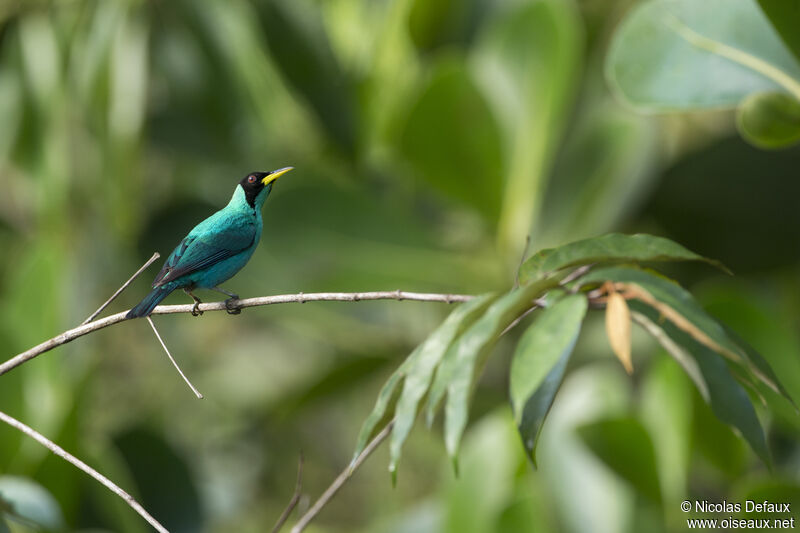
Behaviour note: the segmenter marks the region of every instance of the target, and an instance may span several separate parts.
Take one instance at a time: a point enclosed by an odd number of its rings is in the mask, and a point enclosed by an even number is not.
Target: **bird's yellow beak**
[[[265,186],[271,183],[284,174],[294,169],[291,166],[290,167],[286,167],[273,171],[263,178],[262,181],[263,185]]]

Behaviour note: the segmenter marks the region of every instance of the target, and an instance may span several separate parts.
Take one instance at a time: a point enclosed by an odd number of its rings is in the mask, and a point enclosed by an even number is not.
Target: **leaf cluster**
[[[691,0],[658,0],[640,4],[626,16],[614,36],[606,61],[606,76],[612,88],[624,101],[645,112],[667,112],[698,109],[736,108],[737,124],[740,133],[749,143],[762,148],[781,148],[800,141],[800,41],[797,37],[797,29],[800,24],[800,12],[793,3],[779,0],[713,0],[698,2]]]
[[[770,465],[770,455],[752,398],[763,399],[768,390],[795,404],[763,357],[714,317],[707,313],[689,292],[661,274],[642,266],[650,263],[687,260],[705,261],[725,270],[725,266],[701,256],[668,239],[647,235],[608,234],[537,252],[525,261],[520,270],[520,285],[503,294],[486,293],[460,306],[390,375],[360,433],[354,457],[359,455],[382,422],[394,421],[391,436],[390,469],[394,479],[404,443],[419,413],[424,412],[429,427],[443,402],[444,406],[444,442],[453,463],[457,468],[459,446],[469,418],[470,397],[483,368],[499,338],[533,310],[535,318],[518,340],[509,369],[509,400],[523,445],[534,465],[536,446],[544,423],[561,384],[589,309],[605,310],[608,335],[613,349],[628,372],[634,371],[630,356],[631,324],[636,323],[656,339],[687,373],[716,416],[742,436],[763,461]]]

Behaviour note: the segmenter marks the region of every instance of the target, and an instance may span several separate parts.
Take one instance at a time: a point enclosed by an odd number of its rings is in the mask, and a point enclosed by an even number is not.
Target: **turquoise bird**
[[[258,244],[263,228],[261,209],[277,178],[294,168],[286,167],[270,172],[252,172],[239,182],[228,205],[195,226],[173,251],[168,258],[152,284],[153,290],[137,305],[127,313],[126,318],[147,317],[159,303],[176,289],[183,289],[195,302],[192,311],[193,316],[203,313],[197,310],[201,300],[193,294],[193,290],[200,288],[214,290],[230,297],[225,302],[229,313],[236,314],[241,311],[230,308],[230,303],[240,297],[223,289],[218,286],[234,276],[249,260]]]

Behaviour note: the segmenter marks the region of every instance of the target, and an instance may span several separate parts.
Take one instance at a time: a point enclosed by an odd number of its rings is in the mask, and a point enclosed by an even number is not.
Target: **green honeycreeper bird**
[[[199,314],[198,307],[201,302],[191,291],[198,288],[215,290],[230,297],[225,302],[229,313],[238,314],[239,310],[234,310],[229,307],[230,302],[239,298],[236,294],[221,289],[218,285],[233,277],[249,260],[258,244],[263,228],[261,209],[277,178],[294,168],[286,167],[270,172],[252,172],[239,182],[228,205],[196,225],[171,253],[152,284],[153,290],[137,305],[129,311],[126,317],[131,318],[148,316],[156,306],[174,290],[181,288],[195,301],[192,311],[193,316]]]

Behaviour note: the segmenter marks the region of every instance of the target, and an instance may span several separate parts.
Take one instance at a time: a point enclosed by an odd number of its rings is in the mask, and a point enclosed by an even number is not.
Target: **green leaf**
[[[598,421],[578,428],[578,432],[589,447],[605,464],[624,479],[633,485],[637,492],[656,504],[661,505],[661,492],[653,442],[644,426],[632,416]]]
[[[744,352],[748,359],[757,370],[761,374],[774,385],[769,387],[790,402],[797,412],[798,407],[788,390],[784,387],[771,367],[764,357],[752,346],[741,338],[736,332],[724,324],[721,324],[727,334]]]
[[[507,293],[492,304],[483,316],[479,319],[458,338],[446,353],[439,366],[428,399],[427,410],[428,422],[432,421],[439,403],[446,392],[447,398],[445,409],[445,441],[448,452],[454,460],[457,455],[460,439],[467,424],[470,392],[482,366],[499,336],[522,312],[531,307],[533,300],[543,294],[559,282],[554,279],[546,279]]]
[[[515,419],[527,453],[535,465],[535,450],[541,427],[552,405],[554,398],[563,378],[566,366],[578,337],[588,306],[587,298],[581,294],[574,294],[563,298],[541,312],[519,341],[510,367],[510,396]]]
[[[25,477],[11,476],[0,476],[0,497],[2,497],[3,505],[9,515],[31,522],[48,530],[61,530],[64,526],[63,514],[58,502],[51,493],[39,484]]]
[[[652,189],[652,185],[660,174],[651,170],[657,162],[655,156],[658,148],[655,124],[646,117],[632,113],[611,102],[608,96],[587,110],[582,109],[558,153],[558,157],[548,182],[534,242],[567,242],[593,235],[601,234],[621,225],[630,212]]]
[[[555,248],[541,250],[526,260],[520,270],[520,283],[526,283],[561,269],[602,262],[628,262],[703,261],[727,271],[721,263],[705,258],[666,238],[643,234],[629,235],[613,233],[601,236],[577,241]]]
[[[633,295],[652,307],[656,307],[661,316],[667,319],[699,343],[724,356],[734,370],[747,379],[758,380],[776,392],[791,400],[766,362],[759,356],[755,359],[729,336],[724,327],[701,307],[691,294],[674,282],[638,269],[627,267],[608,267],[592,271],[582,278],[583,283],[610,281],[625,283],[641,289]]]
[[[354,83],[339,65],[332,50],[318,10],[309,9],[299,3],[263,2],[256,4],[259,21],[263,28],[261,35],[267,40],[270,54],[280,69],[284,78],[306,101],[317,117],[328,138],[346,154],[352,156],[357,148],[356,104]]]
[[[669,338],[688,352],[696,363],[707,389],[707,400],[717,418],[739,431],[741,436],[747,441],[755,453],[769,466],[771,461],[764,434],[754,408],[746,391],[733,377],[724,359],[716,352],[696,340],[669,320],[664,320],[659,312],[652,307],[637,300],[632,300],[628,303],[633,311],[645,317],[650,324],[662,329]]]
[[[794,144],[800,140],[800,100],[788,94],[776,92],[752,94],[737,108],[737,126],[740,133],[747,141],[758,147],[768,149],[782,148]]]
[[[788,0],[758,0],[759,5],[781,37],[786,45],[794,54],[796,59],[800,60],[800,32],[797,31],[800,26],[800,5],[796,1]]]
[[[641,396],[640,405],[641,421],[652,438],[660,479],[666,502],[677,502],[682,500],[687,492],[687,483],[691,455],[693,392],[685,374],[677,363],[667,357],[659,357],[649,365],[646,375],[641,383]]]
[[[353,455],[352,462],[359,456],[366,446],[374,431],[379,422],[384,419],[386,413],[390,403],[394,399],[396,389],[403,378],[405,374],[406,368],[411,364],[408,362],[415,358],[421,347],[417,347],[401,365],[390,376],[380,391],[375,406],[362,425],[358,436],[354,454]]]
[[[438,64],[430,81],[412,107],[402,134],[401,149],[420,177],[448,197],[456,199],[479,210],[491,220],[495,219],[500,209],[500,195],[503,173],[500,137],[497,125],[485,101],[475,86],[462,62],[451,59]]]
[[[419,402],[428,390],[436,368],[454,340],[485,311],[498,295],[491,293],[479,296],[455,309],[441,325],[408,358],[408,364],[405,369],[405,378],[402,391],[395,409],[395,418],[390,445],[390,471],[394,472],[400,457],[403,444],[409,433],[417,415]]]
[[[751,0],[655,0],[638,4],[624,20],[614,35],[606,61],[606,76],[614,91],[631,105],[646,111],[665,111],[709,107],[733,107],[751,93],[762,91],[787,91],[800,99],[800,67],[755,2]]]
[[[734,496],[735,501],[744,502],[748,500],[759,503],[764,501],[785,503],[789,504],[793,515],[795,509],[800,508],[800,485],[792,479],[781,479],[777,476],[770,479],[748,479],[739,487]],[[742,512],[737,514],[742,518],[751,519],[776,519],[791,520],[794,524],[794,517],[787,514],[783,515],[764,511],[754,511],[747,512],[747,508],[743,505]]]
[[[517,256],[539,215],[546,181],[576,90],[582,55],[582,24],[579,13],[572,3],[559,0],[536,0],[531,2],[512,3],[482,32],[474,50],[472,66],[479,84],[501,126],[505,148],[506,176],[499,222],[499,238],[502,250]]]

